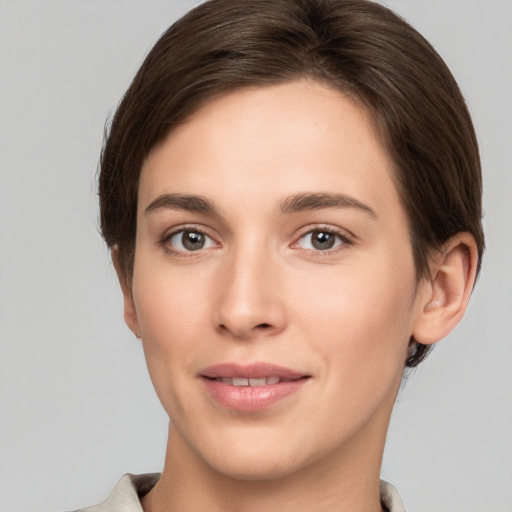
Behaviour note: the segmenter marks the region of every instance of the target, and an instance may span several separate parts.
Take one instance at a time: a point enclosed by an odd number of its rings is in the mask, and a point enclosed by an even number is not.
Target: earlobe
[[[124,306],[124,318],[127,325],[137,338],[141,337],[139,324],[137,314],[133,297],[131,284],[120,262],[119,252],[117,246],[114,246],[111,251],[112,260],[119,282],[123,294]]]
[[[459,323],[465,312],[475,282],[478,259],[478,253],[475,241],[472,235],[468,233],[458,233],[447,242],[441,252],[432,263],[431,277],[421,284],[421,290],[419,308],[412,335],[417,342],[424,344],[432,344],[443,338]]]

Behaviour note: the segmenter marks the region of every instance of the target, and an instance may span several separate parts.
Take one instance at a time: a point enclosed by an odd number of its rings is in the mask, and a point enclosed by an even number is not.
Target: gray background
[[[95,176],[105,117],[112,111],[142,59],[160,33],[195,1],[138,1],[0,0],[0,509],[7,512],[68,510],[104,500],[122,473],[154,471],[162,468],[167,420],[152,390],[139,344],[123,324],[121,296],[109,258],[98,233]],[[411,377],[399,396],[391,426],[382,475],[398,487],[410,512],[512,511],[512,187],[512,2],[508,0],[462,0],[414,1],[398,0],[387,2],[429,38],[453,70],[467,98],[480,139],[485,176],[485,224],[488,246],[483,271],[466,318],[453,334],[439,344],[433,356]]]

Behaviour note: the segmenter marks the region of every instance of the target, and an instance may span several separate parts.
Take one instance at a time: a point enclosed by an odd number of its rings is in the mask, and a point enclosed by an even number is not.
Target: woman
[[[170,421],[165,467],[161,475],[125,476],[106,502],[89,510],[128,510],[163,511],[230,510],[405,511],[396,489],[378,479],[391,411],[405,368],[419,365],[433,345],[452,330],[464,314],[479,269],[484,243],[481,222],[481,179],[477,144],[469,113],[455,81],[439,56],[417,32],[383,6],[362,0],[211,0],[194,9],[166,32],[149,53],[113,118],[103,151],[99,187],[102,233],[110,249],[124,296],[124,314],[127,325],[141,339],[153,384]]]

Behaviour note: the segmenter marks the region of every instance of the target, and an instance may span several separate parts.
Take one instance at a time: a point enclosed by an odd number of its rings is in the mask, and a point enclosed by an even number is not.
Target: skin
[[[432,279],[417,282],[406,217],[393,181],[393,165],[374,133],[365,111],[338,93],[314,82],[298,81],[272,87],[240,90],[210,102],[168,136],[148,157],[141,172],[134,272],[128,279],[117,266],[125,300],[125,320],[134,333],[141,334],[148,368],[157,393],[170,418],[166,464],[159,483],[142,501],[145,511],[179,511],[347,510],[357,512],[381,510],[378,488],[380,466],[389,419],[402,376],[411,336],[424,343],[434,343],[452,329],[464,313],[474,279],[477,252],[470,236],[462,233],[453,238],[432,264]],[[233,411],[219,405],[205,389],[200,369],[227,361],[243,364],[270,362],[310,376],[299,391],[258,412]],[[304,193],[344,195],[344,204],[283,211],[283,202]],[[192,202],[157,200],[168,194],[200,196],[216,207],[214,212],[188,210]],[[206,235],[204,248],[188,251],[181,243],[183,228]],[[314,245],[313,232],[330,232],[334,246],[326,251]]]

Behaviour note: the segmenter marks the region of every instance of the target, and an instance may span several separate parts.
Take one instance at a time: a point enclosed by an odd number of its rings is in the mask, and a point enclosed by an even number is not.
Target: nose
[[[237,339],[244,340],[263,335],[268,336],[275,335],[283,331],[286,325],[286,316],[284,299],[278,264],[274,261],[270,255],[263,252],[247,250],[234,255],[230,259],[224,262],[224,266],[219,275],[219,291],[215,319],[216,329],[223,334]]]

